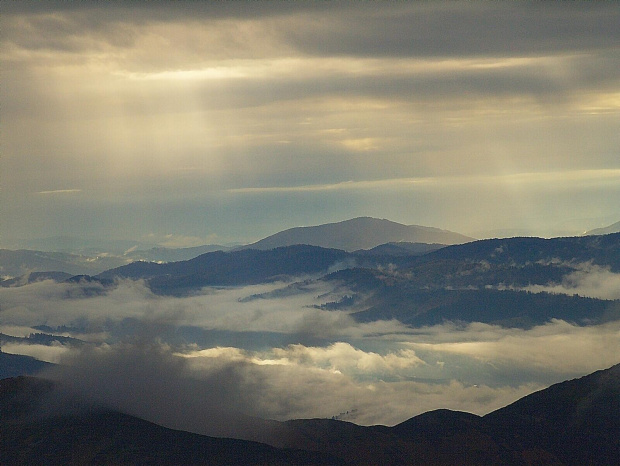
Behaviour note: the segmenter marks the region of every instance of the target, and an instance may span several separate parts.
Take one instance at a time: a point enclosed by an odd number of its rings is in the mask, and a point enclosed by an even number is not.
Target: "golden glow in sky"
[[[152,234],[246,242],[298,224],[317,224],[360,216],[386,217],[401,223],[434,226],[480,237],[501,230],[540,235],[573,234],[618,221],[620,198],[620,55],[619,10],[614,4],[428,3],[223,3],[46,3],[2,4],[1,173],[2,222],[0,244],[21,237],[80,235],[140,239]]]

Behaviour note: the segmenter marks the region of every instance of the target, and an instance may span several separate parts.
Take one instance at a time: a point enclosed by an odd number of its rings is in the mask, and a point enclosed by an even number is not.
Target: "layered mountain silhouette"
[[[379,426],[366,427],[331,419],[296,420],[279,423],[271,421],[270,438],[259,432],[255,434],[270,445],[250,441],[208,437],[165,428],[134,417],[90,404],[87,400],[79,399],[56,384],[42,379],[23,377],[0,380],[0,463],[5,464],[289,464],[607,464],[618,464],[620,458],[620,364],[581,378],[559,383],[484,416],[441,409],[419,415],[393,427]]]
[[[245,249],[267,250],[300,244],[347,251],[369,256],[407,256],[422,255],[447,245],[457,245],[474,242],[474,239],[461,234],[430,227],[414,225],[405,225],[387,220],[368,217],[360,217],[344,221],[314,226],[292,228],[275,234],[249,245],[237,247],[236,250]],[[19,278],[32,273],[49,272],[61,272],[73,275],[94,275],[133,262],[142,261],[163,262],[188,261],[202,254],[218,251],[228,251],[232,248],[216,245],[207,245],[189,248],[176,248],[150,247],[146,249],[135,249],[137,242],[119,242],[120,246],[129,248],[120,250],[114,242],[115,249],[108,252],[91,247],[79,249],[79,254],[62,251],[55,252],[23,249],[18,250],[0,249],[0,276]],[[590,231],[584,235],[604,235],[620,232],[620,221],[607,227]],[[67,248],[69,239],[65,238],[59,244]],[[4,286],[13,286],[20,281],[4,283]],[[57,277],[50,277],[58,281]]]
[[[413,225],[405,225],[387,220],[368,217],[360,217],[349,220],[315,226],[291,228],[275,234],[242,248],[259,249],[263,250],[298,244],[302,244],[352,251],[363,249],[370,249],[383,244],[392,242],[435,243],[447,245],[458,244],[474,240],[461,234],[435,228]]]
[[[514,327],[528,328],[557,318],[582,325],[620,319],[620,306],[617,302],[574,295],[528,292],[526,287],[558,284],[583,267],[595,267],[617,273],[620,269],[620,234],[613,235],[547,239],[535,238],[517,238],[484,240],[446,247],[423,254],[417,253],[406,254],[403,247],[391,244],[365,251],[350,252],[305,245],[298,245],[267,250],[245,250],[207,253],[191,260],[164,264],[137,262],[100,274],[96,279],[109,286],[115,278],[144,279],[153,291],[162,294],[180,295],[205,286],[239,286],[312,276],[330,284],[335,288],[343,285],[353,292],[344,301],[324,304],[326,309],[347,311],[360,322],[396,319],[413,327],[440,324],[447,321],[478,322]],[[287,293],[296,293],[293,287]]]
[[[187,464],[339,464],[339,460],[322,453],[282,449],[250,441],[209,437],[165,428],[132,416],[100,407],[90,405],[87,400],[79,399],[59,389],[47,380],[24,377],[0,380],[0,464],[8,465],[59,464],[168,464],[172,465]]]
[[[123,241],[110,241],[99,244],[74,238],[61,237],[41,242],[31,241],[32,246],[46,246],[58,248],[52,251],[23,249],[16,250],[0,249],[0,277],[18,277],[34,272],[62,272],[72,274],[92,275],[136,261],[169,262],[190,260],[202,254],[217,251],[227,251],[232,248],[218,245],[208,245],[186,248],[145,247],[139,243]],[[389,221],[366,217],[362,217],[341,222],[308,227],[294,228],[277,233],[253,244],[236,248],[266,250],[287,246],[302,244],[349,251],[372,248],[388,243],[402,243],[402,252],[407,250],[413,253],[427,252],[443,245],[460,244],[473,239],[463,235],[435,228],[414,225],[409,226]],[[422,243],[418,245],[409,245],[405,243]]]
[[[444,277],[434,283],[434,287],[444,287],[446,280],[455,275],[450,267],[459,267],[461,272],[481,264],[485,270],[494,269],[495,273],[509,270],[532,276],[537,272],[567,269],[563,262],[591,262],[600,266],[608,266],[613,271],[620,270],[620,234],[601,236],[544,239],[540,238],[516,238],[483,240],[445,247],[427,244],[423,246],[406,243],[389,243],[369,250],[347,251],[302,244],[265,250],[245,249],[227,252],[219,251],[203,254],[191,260],[168,263],[136,262],[101,273],[97,277],[109,279],[116,277],[150,279],[163,276],[170,282],[183,278],[189,287],[193,276],[197,285],[237,285],[270,281],[279,276],[290,276],[326,272],[341,262],[349,268],[354,267],[376,268],[392,264],[407,268],[423,278],[426,274],[425,270],[433,275],[424,286],[431,286],[431,279]],[[467,274],[459,273],[463,286],[474,285],[471,270]],[[477,280],[488,280],[488,276],[482,278],[474,273]],[[487,281],[476,284],[481,285],[494,284]],[[528,283],[539,283],[530,279],[524,280]],[[457,286],[458,282],[450,282],[449,286]],[[558,276],[545,277],[556,280]]]
[[[23,286],[41,281],[50,280],[60,282],[67,280],[73,277],[75,275],[64,272],[32,272],[13,278],[0,281],[0,286],[5,287],[10,287]]]
[[[554,261],[593,261],[599,265],[607,265],[617,269],[620,265],[620,233],[598,236],[564,237],[547,239],[532,237],[521,237],[498,239],[479,240],[456,246],[449,246],[430,253],[418,262],[443,260],[460,261],[485,261],[491,263],[512,263],[524,265]]]

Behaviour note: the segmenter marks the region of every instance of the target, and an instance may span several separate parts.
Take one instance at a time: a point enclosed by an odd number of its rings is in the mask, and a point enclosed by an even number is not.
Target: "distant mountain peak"
[[[391,242],[432,243],[449,245],[466,243],[474,239],[461,234],[437,228],[415,225],[405,225],[385,219],[379,219],[371,217],[357,217],[350,220],[313,226],[297,227],[287,229],[242,248],[263,249],[270,249],[297,244],[305,244],[348,251],[373,248],[379,245]]]

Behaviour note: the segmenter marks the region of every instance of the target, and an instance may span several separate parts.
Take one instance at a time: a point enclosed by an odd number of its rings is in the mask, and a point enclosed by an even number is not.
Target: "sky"
[[[2,2],[0,55],[2,74],[0,90],[0,248],[33,238],[62,236],[134,240],[177,247],[254,241],[286,228],[339,221],[359,216],[385,218],[401,223],[438,227],[481,238],[504,232],[549,236],[575,234],[620,220],[620,9],[615,2],[353,2]]]

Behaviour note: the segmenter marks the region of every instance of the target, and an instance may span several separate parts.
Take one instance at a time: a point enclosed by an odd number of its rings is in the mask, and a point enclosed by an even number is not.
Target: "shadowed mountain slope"
[[[0,286],[5,287],[11,287],[22,286],[47,280],[52,280],[58,282],[64,281],[73,277],[74,275],[64,272],[55,272],[31,272],[21,276],[1,281],[0,282]]]
[[[423,255],[446,246],[442,244],[437,244],[402,242],[389,242],[391,243],[382,244],[373,248],[364,250],[358,250],[354,252],[358,256],[390,256],[394,257]]]
[[[609,369],[596,372],[587,376],[553,385],[547,389],[529,395],[508,406],[492,412],[483,418],[486,423],[513,448],[530,449],[542,449],[554,455],[564,464],[620,464],[620,363]]]
[[[105,409],[91,407],[66,395],[54,392],[54,385],[49,381],[24,377],[0,380],[0,464],[8,465],[61,464],[158,464],[165,465],[182,464],[237,465],[260,464],[341,464],[340,460],[318,452],[278,449],[274,447],[250,441],[209,437],[166,428],[125,414]]]
[[[244,250],[229,252],[217,252],[207,253],[190,260],[163,264],[137,262],[101,273],[98,277],[107,279],[116,278],[148,279],[152,289],[160,291],[188,289],[211,285],[228,286],[261,283],[308,274],[325,273],[332,266],[348,257],[347,252],[304,245],[297,245],[268,251]]]
[[[51,364],[28,356],[7,353],[0,351],[0,379],[18,376],[19,375],[34,375],[51,366]],[[0,341],[2,341],[3,337],[0,333]]]
[[[324,451],[356,464],[572,464],[619,464],[620,457],[620,364],[577,379],[560,383],[525,397],[513,404],[482,417],[467,413],[442,409],[428,412],[410,419],[391,428],[382,426],[363,427],[341,421],[325,420],[299,420],[286,423],[294,432],[282,446],[294,445],[307,449]]]

